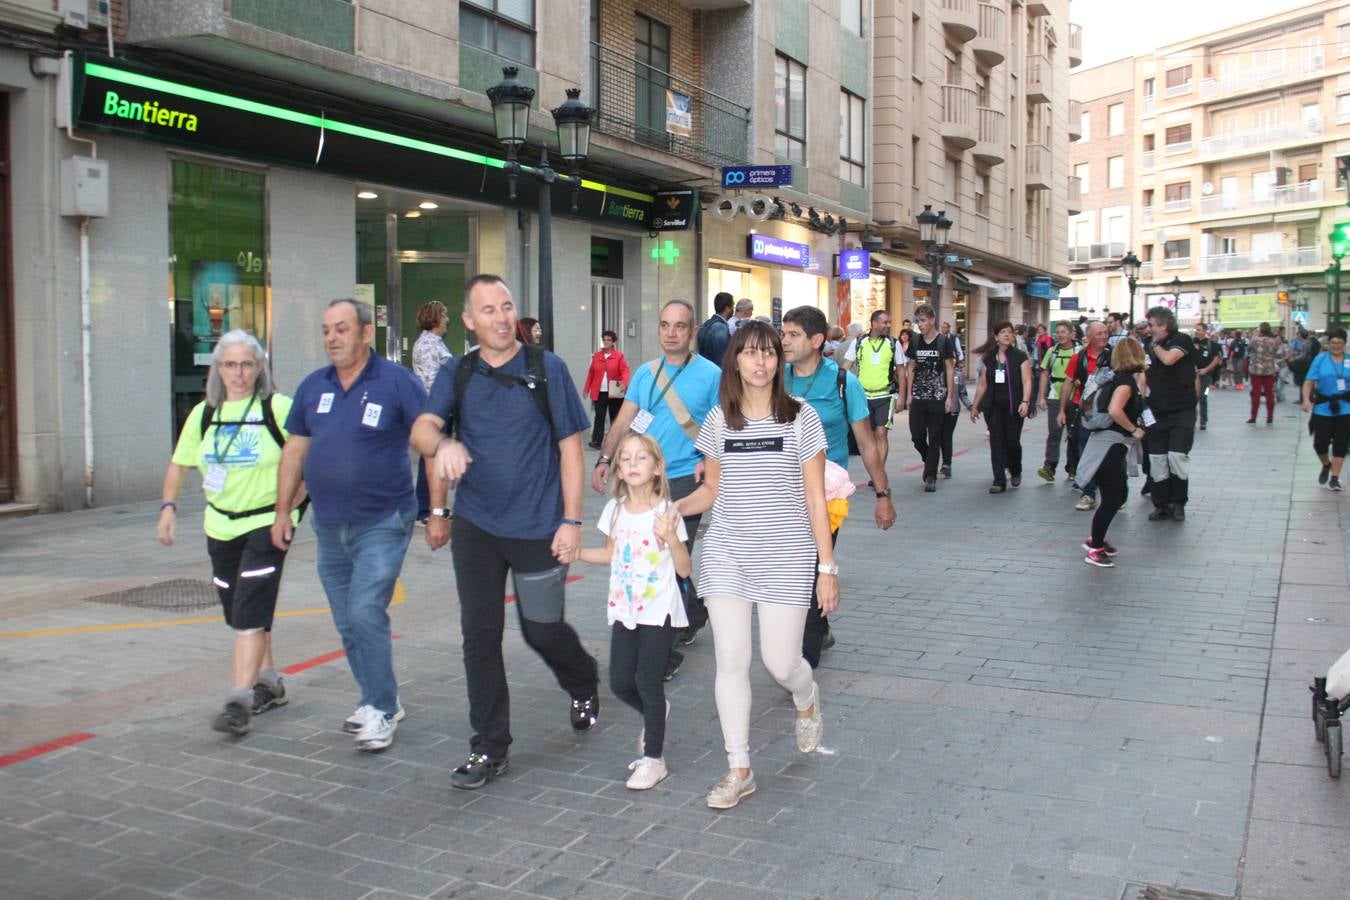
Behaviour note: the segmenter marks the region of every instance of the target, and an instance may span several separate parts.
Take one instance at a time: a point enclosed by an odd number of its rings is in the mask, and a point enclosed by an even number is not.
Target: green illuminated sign
[[[681,251],[671,240],[667,239],[663,245],[652,246],[651,254],[651,258],[660,260],[660,262],[666,265],[673,265],[675,261],[680,255]]]

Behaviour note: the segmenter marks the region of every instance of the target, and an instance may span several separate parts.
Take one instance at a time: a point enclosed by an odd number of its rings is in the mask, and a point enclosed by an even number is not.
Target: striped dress
[[[827,440],[818,416],[809,404],[803,404],[794,423],[779,424],[772,417],[748,421],[740,431],[726,427],[721,406],[714,407],[707,415],[696,442],[697,449],[720,464],[719,490],[711,512],[711,523],[702,542],[697,588],[700,596],[732,595],[755,602],[809,607],[816,574],[817,553],[804,494],[802,463],[827,450]]]

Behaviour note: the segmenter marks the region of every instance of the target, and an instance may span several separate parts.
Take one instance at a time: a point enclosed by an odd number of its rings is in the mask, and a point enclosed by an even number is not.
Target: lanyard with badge
[[[649,390],[647,408],[639,410],[630,427],[635,432],[641,434],[646,432],[654,419],[653,409],[660,403],[679,377],[687,369],[693,355],[690,351],[673,376],[669,376],[665,385],[657,395],[656,391],[657,383],[661,374],[665,373],[665,360],[662,358],[658,374],[653,379]]]
[[[207,470],[203,478],[203,489],[217,494],[224,489],[228,472],[224,464],[241,432],[256,399],[256,393],[250,397],[238,424],[230,435],[222,452],[220,444],[220,434],[223,421],[223,410],[217,410],[213,434],[213,450],[214,462],[208,462]]]
[[[875,346],[872,345],[869,338],[868,346],[871,351],[871,365],[881,365],[881,355],[880,350],[888,343],[888,338],[882,337]]]
[[[805,388],[797,399],[804,401],[808,399],[812,388],[820,372],[823,367],[823,363],[818,363]],[[794,386],[797,379],[805,376],[798,376],[793,369],[789,374],[793,381]],[[792,369],[791,363],[787,368]]]
[[[1005,384],[1007,381],[1007,363],[1006,358],[996,360],[996,366],[994,374],[994,380],[995,384]]]

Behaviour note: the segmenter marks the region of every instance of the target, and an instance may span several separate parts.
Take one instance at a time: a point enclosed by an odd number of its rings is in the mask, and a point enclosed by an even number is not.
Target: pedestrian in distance
[[[1111,350],[1109,379],[1104,366],[1085,389],[1084,412],[1081,424],[1090,434],[1079,463],[1081,477],[1095,481],[1101,491],[1101,502],[1094,514],[1089,539],[1083,543],[1085,564],[1105,568],[1113,567],[1117,549],[1106,540],[1109,526],[1125,501],[1127,492],[1127,459],[1136,452],[1145,432],[1141,425],[1143,410],[1139,384],[1144,367],[1143,349],[1133,338],[1125,336]]]
[[[630,764],[626,788],[647,791],[668,776],[663,750],[669,704],[665,697],[663,672],[680,629],[689,624],[676,578],[690,578],[692,567],[684,522],[672,502],[659,444],[650,435],[628,432],[619,440],[616,450],[613,495],[599,517],[598,528],[606,537],[605,547],[580,550],[581,561],[610,568],[606,621],[610,629],[610,685],[614,694],[643,717],[644,726],[638,740],[639,758]]]
[[[1346,356],[1346,329],[1334,326],[1326,330],[1326,349],[1318,354],[1309,366],[1302,390],[1302,410],[1312,414],[1310,424],[1314,439],[1314,449],[1322,464],[1318,481],[1333,491],[1342,491],[1340,478],[1347,450],[1350,446],[1350,360]]]
[[[1193,341],[1194,347],[1194,362],[1197,378],[1196,392],[1198,400],[1197,407],[1199,418],[1198,430],[1206,430],[1208,418],[1208,394],[1216,379],[1223,362],[1218,341],[1212,340],[1204,324],[1196,325]]]
[[[1066,381],[1061,387],[1059,414],[1061,427],[1069,429],[1069,440],[1076,444],[1080,460],[1089,435],[1087,431],[1079,427],[1084,384],[1095,374],[1098,367],[1109,367],[1110,355],[1107,326],[1101,322],[1091,322],[1086,326],[1083,349],[1070,360],[1065,370]],[[1074,508],[1079,511],[1091,511],[1097,506],[1096,485],[1089,479],[1075,476],[1074,484],[1081,495]]]
[[[439,369],[454,357],[445,344],[444,337],[449,319],[449,313],[445,305],[438,301],[430,301],[419,308],[416,318],[421,332],[414,344],[411,356],[412,370],[428,393]],[[430,505],[424,459],[419,458],[416,488],[418,522],[424,526],[429,515]]]
[[[543,345],[543,339],[542,326],[538,320],[530,317],[519,318],[517,325],[517,335],[522,345]]]
[[[897,406],[904,408],[898,398],[903,396],[901,388],[905,381],[903,368],[907,359],[900,343],[891,334],[892,318],[887,310],[879,309],[872,312],[869,319],[869,332],[850,346],[845,355],[845,360],[855,371],[867,399],[871,426],[883,469],[889,453],[889,433]]]
[[[452,787],[475,790],[506,771],[511,742],[509,696],[502,646],[505,623],[505,582],[512,575],[517,616],[523,641],[542,658],[569,699],[569,722],[576,733],[588,732],[598,721],[598,666],[565,619],[565,585],[568,566],[579,558],[585,457],[580,437],[590,423],[563,360],[542,348],[519,341],[512,293],[499,275],[479,274],[466,284],[462,319],[477,336],[480,345],[440,372],[412,435],[414,446],[429,459],[433,512],[426,539],[434,551],[450,540],[458,596],[471,729],[469,758],[450,773]],[[453,521],[444,505],[448,486],[456,487]],[[453,421],[453,435],[444,435],[445,423]]]
[[[225,624],[233,630],[233,681],[222,710],[212,722],[213,731],[241,735],[253,729],[252,717],[289,702],[274,661],[271,632],[286,551],[272,546],[271,531],[277,492],[277,473],[287,435],[278,423],[285,422],[293,400],[273,390],[265,351],[254,336],[240,329],[223,334],[213,351],[206,384],[206,398],[188,413],[164,479],[156,538],[167,547],[175,542],[177,501],[188,470],[199,469],[207,502],[203,524],[214,584],[223,609]]]
[[[323,341],[331,365],[311,373],[300,383],[285,426],[289,434],[278,475],[276,513],[271,536],[277,550],[289,548],[295,529],[291,514],[296,505],[302,474],[313,503],[312,525],[317,539],[317,569],[347,660],[360,691],[358,707],[341,727],[353,735],[358,751],[386,750],[405,712],[398,698],[388,611],[415,521],[416,503],[408,454],[409,432],[425,400],[425,390],[412,372],[371,352],[375,329],[371,305],[341,298],[330,303],[323,315]]]
[[[956,353],[951,341],[936,330],[935,312],[929,304],[921,304],[916,307],[915,314],[919,330],[912,342],[913,352],[909,359],[906,375],[907,389],[906,406],[910,409],[909,424],[912,442],[924,465],[922,478],[925,492],[935,492],[940,459],[944,417],[956,411],[954,377]]]
[[[730,770],[707,794],[709,808],[732,808],[757,788],[749,756],[751,700],[752,615],[758,614],[761,658],[773,679],[791,693],[796,711],[794,726],[798,751],[812,752],[819,746],[822,729],[819,690],[809,663],[801,654],[803,635],[814,583],[821,613],[827,616],[838,606],[838,585],[826,503],[824,479],[827,438],[812,405],[794,400],[784,388],[784,357],[779,336],[772,327],[750,322],[737,331],[728,350],[729,367],[719,389],[719,402],[704,422],[697,443],[706,460],[704,485],[680,503],[682,514],[713,512],[701,557],[697,581],[711,618],[716,658],[715,696]]]
[[[970,420],[976,423],[982,413],[986,418],[990,438],[989,445],[993,479],[989,493],[1004,493],[1010,480],[1013,487],[1020,487],[1022,472],[1021,431],[1031,408],[1032,386],[1032,368],[1028,356],[1015,342],[1015,331],[1011,322],[1004,321],[995,324],[993,336],[975,351],[983,360],[983,373],[977,388]]]
[[[1255,424],[1262,396],[1266,401],[1266,425],[1272,425],[1275,401],[1275,380],[1279,372],[1282,354],[1282,342],[1274,333],[1269,322],[1261,322],[1257,333],[1250,341],[1248,347],[1248,373],[1251,381],[1250,402],[1250,414],[1246,424]]]
[[[1240,330],[1234,330],[1229,345],[1229,363],[1231,374],[1232,385],[1235,390],[1243,390],[1247,372],[1247,365],[1249,344],[1244,333]]]
[[[735,305],[733,295],[724,291],[716,294],[713,301],[714,314],[697,329],[697,346],[698,354],[720,368],[730,339],[731,322]]]
[[[612,427],[620,410],[631,375],[627,361],[622,352],[617,349],[617,333],[608,329],[602,332],[602,347],[593,355],[583,387],[583,391],[593,402],[593,427],[589,446],[593,449],[600,449],[605,433],[605,421],[607,416]]]
[[[730,335],[734,336],[735,332],[754,317],[754,302],[749,298],[742,297],[736,303],[733,316],[729,322],[729,329]]]
[[[1058,414],[1060,394],[1066,379],[1067,367],[1078,351],[1072,326],[1067,320],[1055,324],[1053,345],[1043,353],[1036,405],[1038,409],[1046,412],[1047,436],[1043,465],[1036,472],[1046,482],[1054,482],[1059,461],[1061,441],[1066,443],[1066,474],[1072,479],[1076,470],[1078,447],[1071,430],[1067,428]],[[1065,434],[1069,439],[1063,441]]]
[[[1156,509],[1149,515],[1149,521],[1185,521],[1189,492],[1190,454],[1194,440],[1197,402],[1194,345],[1189,336],[1176,331],[1175,313],[1168,307],[1158,306],[1148,310],[1147,321],[1151,339],[1148,352],[1154,358],[1146,370],[1148,390],[1148,410],[1145,414],[1146,431],[1145,450],[1148,456],[1148,472],[1152,482],[1150,497]]]

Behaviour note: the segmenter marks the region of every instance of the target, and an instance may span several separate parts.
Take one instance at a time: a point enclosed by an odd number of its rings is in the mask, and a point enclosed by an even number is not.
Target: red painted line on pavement
[[[320,665],[342,658],[345,654],[345,650],[339,649],[281,669],[282,674],[290,675],[294,675]]]
[[[924,464],[919,464],[905,468],[902,471],[906,473],[910,473],[920,471],[924,468]],[[968,448],[953,453],[953,458],[965,455],[969,452]]]
[[[49,742],[40,743],[8,755],[0,756],[0,768],[23,762],[41,755],[81,743],[95,737],[92,733],[80,732],[65,736]]]
[[[565,584],[570,584],[584,579],[586,577],[581,575],[573,575],[575,576],[570,576],[565,579]],[[505,596],[505,603],[509,604],[515,601],[516,597],[514,594],[509,594]]]

